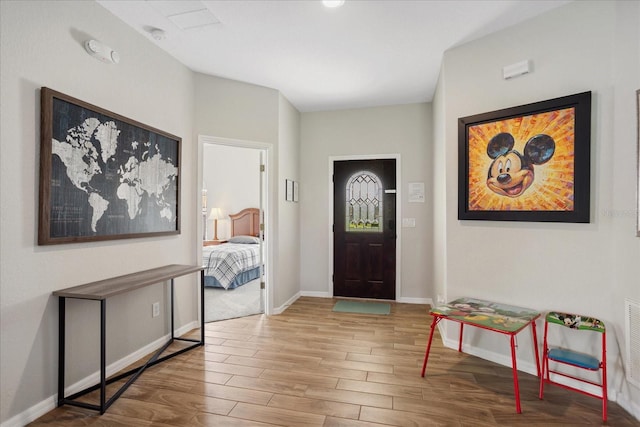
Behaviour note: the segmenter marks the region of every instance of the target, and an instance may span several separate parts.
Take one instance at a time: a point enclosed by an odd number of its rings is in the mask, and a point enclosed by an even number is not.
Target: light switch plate
[[[415,228],[416,225],[415,218],[403,218],[402,221],[402,227],[405,228]]]

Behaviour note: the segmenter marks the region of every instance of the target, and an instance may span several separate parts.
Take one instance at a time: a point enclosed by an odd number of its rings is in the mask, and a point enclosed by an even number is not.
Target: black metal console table
[[[199,266],[173,264],[157,268],[55,291],[53,295],[59,297],[59,348],[58,371],[58,406],[65,404],[96,410],[103,414],[109,407],[147,368],[192,349],[204,345],[204,268]],[[171,309],[171,337],[161,348],[157,350],[149,360],[141,366],[107,379],[106,374],[106,301],[110,297],[162,282],[167,280],[171,281],[170,305]],[[94,300],[100,301],[100,383],[65,397],[65,303],[67,298]],[[200,340],[184,338],[174,336],[174,278],[200,271],[200,292],[201,296],[200,311]],[[100,404],[96,405],[74,400],[84,395],[100,388]],[[129,376],[132,377],[115,392],[111,398],[106,399],[106,386]],[[159,357],[176,340],[194,343],[165,356]]]

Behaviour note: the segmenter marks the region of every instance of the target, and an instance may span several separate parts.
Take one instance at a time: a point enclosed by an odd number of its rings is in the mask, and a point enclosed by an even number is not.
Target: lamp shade
[[[214,220],[222,219],[221,218],[221,212],[220,208],[216,208],[214,207],[213,209],[212,207],[208,218]]]

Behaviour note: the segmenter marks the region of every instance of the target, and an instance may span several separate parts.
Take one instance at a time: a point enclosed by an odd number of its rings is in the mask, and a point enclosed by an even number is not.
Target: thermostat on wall
[[[503,77],[505,80],[513,78],[522,75],[527,74],[531,72],[531,61],[526,60],[503,67]]]

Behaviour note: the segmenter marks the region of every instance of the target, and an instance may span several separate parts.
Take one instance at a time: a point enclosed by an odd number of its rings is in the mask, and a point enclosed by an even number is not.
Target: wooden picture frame
[[[180,234],[180,180],[181,138],[143,124],[45,87],[41,91],[41,139],[38,244],[43,245],[110,240]]]
[[[460,118],[458,122],[459,153],[458,196],[458,220],[484,220],[586,223],[590,222],[590,153],[591,91],[481,114]]]

